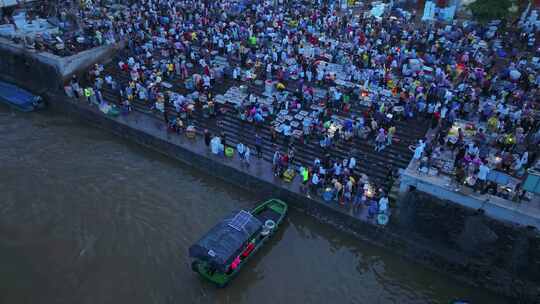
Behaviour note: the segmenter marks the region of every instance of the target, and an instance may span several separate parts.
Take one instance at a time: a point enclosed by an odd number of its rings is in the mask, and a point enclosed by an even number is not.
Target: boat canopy
[[[202,260],[207,262],[213,267],[222,272],[226,272],[230,263],[234,260],[238,252],[243,246],[255,233],[261,229],[262,223],[250,213],[242,210],[234,213],[224,219],[216,225],[204,236],[195,244],[189,248],[189,253],[190,257]]]

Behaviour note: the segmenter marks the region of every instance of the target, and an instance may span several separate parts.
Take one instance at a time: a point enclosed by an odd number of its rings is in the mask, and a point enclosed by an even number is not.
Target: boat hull
[[[33,111],[44,107],[44,103],[41,97],[35,95],[23,89],[12,84],[0,81],[0,102],[5,104],[20,111],[27,112]]]
[[[269,234],[261,238],[248,256],[244,258],[235,270],[228,273],[225,273],[217,271],[212,271],[206,262],[198,260],[192,261],[192,270],[197,273],[206,280],[211,282],[220,288],[226,287],[228,283],[236,277],[242,268],[272,237],[278,230],[286,215],[288,208],[287,204],[282,201],[275,199],[271,199],[266,201],[253,209],[251,212],[254,216],[262,216],[266,212],[267,215],[272,214],[268,211],[274,212],[280,216],[272,218],[275,223],[275,228],[271,230]]]

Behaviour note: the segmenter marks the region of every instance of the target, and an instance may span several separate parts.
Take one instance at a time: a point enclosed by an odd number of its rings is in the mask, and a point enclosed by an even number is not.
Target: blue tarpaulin
[[[537,172],[531,171],[528,175],[524,183],[523,188],[527,191],[535,193],[540,193],[540,176]]]
[[[500,185],[505,186],[509,184],[511,179],[512,178],[508,175],[502,172],[494,170],[493,170],[488,173],[487,178],[488,181],[492,181]]]
[[[19,109],[23,111],[31,111],[35,109],[39,97],[23,89],[12,84],[0,81],[0,101],[6,103]]]

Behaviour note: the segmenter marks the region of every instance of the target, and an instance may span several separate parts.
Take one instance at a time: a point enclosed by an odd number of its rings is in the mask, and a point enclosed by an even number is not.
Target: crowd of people
[[[266,127],[283,111],[293,113],[310,112],[296,134],[291,123],[283,122],[278,130],[271,125],[270,140],[276,145],[265,148],[259,134],[254,148],[260,156],[263,149],[274,149],[273,162],[274,175],[286,178],[299,173],[306,194],[317,194],[355,208],[366,205],[370,215],[387,212],[387,188],[374,184],[367,175],[359,173],[355,151],[340,160],[330,157],[331,148],[341,142],[346,146],[355,141],[369,142],[377,154],[396,141],[397,120],[429,119],[437,135],[435,140],[422,142],[410,148],[424,169],[433,157],[447,150],[455,156],[455,174],[459,180],[465,170],[484,177],[486,157],[493,154],[503,159],[508,173],[526,169],[534,162],[537,126],[535,114],[539,96],[540,76],[539,50],[511,26],[500,22],[484,26],[471,23],[427,24],[417,22],[414,15],[398,10],[389,11],[380,19],[361,11],[340,9],[335,1],[270,1],[142,0],[125,2],[126,8],[113,14],[99,6],[87,6],[80,10],[83,17],[91,16],[99,25],[92,34],[126,41],[126,49],[114,68],[130,80],[124,83],[98,65],[89,72],[89,88],[84,89],[76,78],[69,85],[69,94],[83,95],[92,103],[105,103],[100,92],[105,85],[119,94],[118,104],[125,113],[131,111],[134,100],[139,100],[164,116],[171,129],[178,131],[195,128],[191,117],[194,111],[202,111],[210,120],[224,110],[218,101],[216,92],[224,91],[223,84],[238,85],[268,80],[275,89],[266,103],[259,93],[251,92],[233,107],[240,119],[259,128]],[[325,152],[311,164],[295,164],[295,144],[315,141]],[[448,136],[456,122],[461,120],[487,124],[470,142],[459,129],[457,136]],[[227,154],[226,133],[212,134],[205,132],[205,141],[213,153]],[[251,151],[247,144],[240,143],[235,147],[244,162],[249,165]],[[177,115],[171,117],[166,109],[174,109]],[[278,147],[278,138],[284,138],[284,145]],[[225,63],[215,62],[218,57],[225,58]]]

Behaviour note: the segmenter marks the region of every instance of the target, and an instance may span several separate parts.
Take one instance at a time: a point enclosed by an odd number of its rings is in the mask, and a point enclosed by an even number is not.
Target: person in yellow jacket
[[[396,131],[396,127],[393,125],[388,129],[387,140],[387,144],[388,146],[392,144],[394,135]]]
[[[172,76],[174,73],[174,64],[172,63],[168,63],[167,66],[167,77],[172,77]]]
[[[515,137],[513,133],[509,133],[504,136],[504,141],[505,145],[510,146],[511,146],[516,143],[516,141]]]
[[[496,115],[493,115],[493,116],[489,118],[487,123],[488,129],[489,131],[494,132],[498,129],[499,125],[499,121]]]

